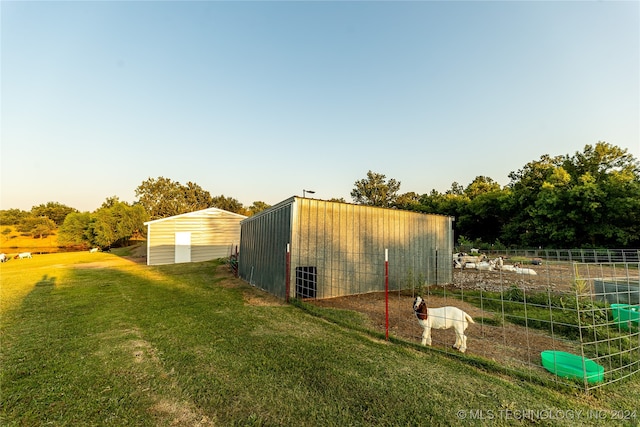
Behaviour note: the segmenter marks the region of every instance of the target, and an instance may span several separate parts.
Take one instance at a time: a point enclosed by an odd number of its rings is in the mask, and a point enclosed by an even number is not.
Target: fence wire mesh
[[[442,257],[426,254],[427,262],[415,266],[415,253],[409,258],[395,257],[388,262],[388,280],[385,284],[385,253],[368,254],[339,254],[330,269],[316,269],[307,257],[301,266],[293,259],[291,266],[295,279],[295,296],[320,306],[349,309],[362,313],[368,327],[411,342],[420,342],[423,331],[413,310],[413,301],[419,294],[429,307],[456,306],[471,315],[475,321],[466,330],[468,355],[485,359],[533,378],[546,377],[553,381],[586,390],[597,388],[637,374],[640,370],[640,332],[638,326],[640,307],[640,250],[511,250],[484,252],[484,261],[452,268],[456,254],[451,257],[451,265],[442,265]],[[452,329],[433,330],[432,347],[441,351],[454,352],[455,333]],[[323,283],[331,283],[332,290],[322,289]],[[360,264],[348,260],[367,260]],[[439,278],[452,278],[442,282]]]

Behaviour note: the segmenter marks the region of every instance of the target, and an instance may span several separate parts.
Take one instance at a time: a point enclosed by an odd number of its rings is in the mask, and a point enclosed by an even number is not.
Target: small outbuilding
[[[294,196],[242,221],[238,274],[244,280],[277,296],[284,298],[326,298],[386,290],[387,282],[390,290],[396,290],[429,284],[447,283],[452,280],[453,218],[448,216],[427,214],[408,211],[311,199]]]
[[[228,257],[240,242],[240,222],[248,217],[216,208],[206,209],[150,221],[144,223],[147,227],[147,265],[155,265],[203,261],[220,258]]]

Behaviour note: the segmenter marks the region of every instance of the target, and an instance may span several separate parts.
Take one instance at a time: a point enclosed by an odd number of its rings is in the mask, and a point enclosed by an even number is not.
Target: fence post
[[[286,295],[285,299],[287,303],[289,302],[290,294],[290,244],[288,243],[286,247],[286,262],[285,273]]]
[[[389,276],[388,253],[388,249],[385,249],[385,337],[387,341],[389,337],[389,280]]]
[[[234,274],[236,278],[239,277],[239,263],[238,265],[239,258],[239,254],[238,245],[236,245],[235,248],[235,259],[236,265]]]

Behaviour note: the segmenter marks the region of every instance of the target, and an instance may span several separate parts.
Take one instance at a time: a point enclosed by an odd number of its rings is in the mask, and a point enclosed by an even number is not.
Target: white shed
[[[240,241],[240,223],[246,216],[216,208],[210,208],[151,221],[143,223],[147,226],[147,265],[154,265],[205,261],[229,256]]]

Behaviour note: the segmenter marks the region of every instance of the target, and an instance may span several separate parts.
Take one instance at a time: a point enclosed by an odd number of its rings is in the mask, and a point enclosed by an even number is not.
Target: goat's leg
[[[452,347],[455,349],[459,349],[461,344],[460,337],[458,332],[457,329],[455,330],[456,338],[455,342]]]
[[[459,349],[460,351],[460,352],[464,353],[466,351],[467,345],[467,338],[463,331],[461,339],[462,344]]]
[[[423,329],[422,340],[422,345],[426,345],[431,346],[432,342],[431,335],[430,330],[431,332],[431,328],[430,327],[426,327]]]
[[[465,352],[467,347],[466,342],[466,335],[464,334],[464,330],[457,331],[459,330],[457,328],[456,331],[456,343],[458,346],[453,348],[457,348],[460,352],[464,353]]]

